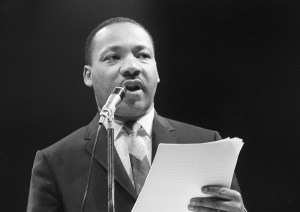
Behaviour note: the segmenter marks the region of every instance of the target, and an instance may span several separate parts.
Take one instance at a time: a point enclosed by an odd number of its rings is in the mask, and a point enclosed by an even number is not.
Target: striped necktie
[[[137,122],[130,122],[125,124],[123,128],[127,133],[129,137],[129,153],[131,164],[135,189],[138,196],[143,186],[148,173],[150,169],[150,164],[148,159],[146,150],[141,142],[141,140],[137,138],[137,134],[140,129],[141,129],[141,125]]]

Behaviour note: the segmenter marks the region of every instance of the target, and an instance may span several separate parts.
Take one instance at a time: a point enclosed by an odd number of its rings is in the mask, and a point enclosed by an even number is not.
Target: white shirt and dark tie
[[[128,123],[126,124],[115,119],[114,128],[114,134],[115,140],[114,144],[117,152],[122,163],[138,194],[140,191],[144,183],[142,179],[138,179],[140,175],[147,174],[149,170],[151,165],[152,149],[152,137],[151,139],[152,132],[152,128],[154,116],[154,108],[152,108],[147,114],[135,121],[138,123]],[[133,124],[133,128],[138,127],[138,132],[129,132]],[[142,165],[145,168],[141,168]],[[131,156],[134,155],[134,157]]]

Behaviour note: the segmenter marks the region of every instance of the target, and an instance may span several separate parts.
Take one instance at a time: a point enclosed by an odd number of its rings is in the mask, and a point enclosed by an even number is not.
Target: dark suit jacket
[[[98,125],[98,117],[97,115],[89,125],[81,128],[71,134],[58,142],[47,148],[37,152],[33,167],[32,174],[27,211],[34,212],[54,211],[75,212],[80,211],[81,205],[88,176],[90,159]],[[153,124],[152,147],[153,159],[159,143],[198,143],[214,141],[220,139],[219,134],[215,131],[208,130],[194,126],[161,117],[155,113]],[[95,153],[95,160],[93,164],[93,170],[86,202],[85,212],[107,212],[107,153],[106,130],[102,128],[99,135],[99,138]],[[115,202],[116,212],[130,212],[137,198],[134,188],[127,174],[117,153],[115,153]],[[240,191],[237,180],[234,175],[231,188]]]

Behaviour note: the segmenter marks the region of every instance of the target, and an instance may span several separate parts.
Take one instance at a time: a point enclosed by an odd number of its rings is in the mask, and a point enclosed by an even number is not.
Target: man
[[[148,31],[141,25],[133,20],[125,18],[115,18],[103,22],[90,33],[86,43],[86,63],[83,74],[84,81],[87,86],[93,87],[98,107],[102,108],[113,89],[117,85],[123,85],[128,89],[125,97],[118,107],[115,113],[115,176],[116,180],[115,191],[115,203],[117,212],[130,212],[137,198],[136,187],[132,161],[129,157],[129,146],[122,134],[124,126],[131,122],[139,122],[144,130],[144,138],[148,141],[143,144],[149,161],[152,161],[159,143],[191,143],[208,142],[221,139],[217,132],[208,130],[161,117],[154,111],[154,98],[157,86],[160,81],[156,65],[153,40]],[[80,210],[89,171],[89,163],[98,125],[99,114],[88,126],[79,129],[70,135],[46,149],[37,152],[32,172],[27,212],[41,211],[58,211],[75,212]],[[104,127],[100,131],[98,142],[96,147],[94,165],[85,205],[85,211],[107,211],[107,156],[106,131]],[[237,212],[244,211],[243,203],[237,181],[234,175],[231,189],[215,185],[202,188],[202,192],[215,196],[208,198],[192,197],[187,207],[191,211],[226,211]]]

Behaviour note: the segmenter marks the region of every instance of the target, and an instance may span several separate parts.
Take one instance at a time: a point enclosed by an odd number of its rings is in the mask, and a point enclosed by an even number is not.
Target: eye
[[[141,52],[143,53],[139,53],[137,56],[137,58],[142,59],[150,59],[151,57],[149,53]]]
[[[120,58],[118,55],[114,54],[110,55],[109,55],[104,58],[104,61],[112,62],[113,61],[119,60]]]

